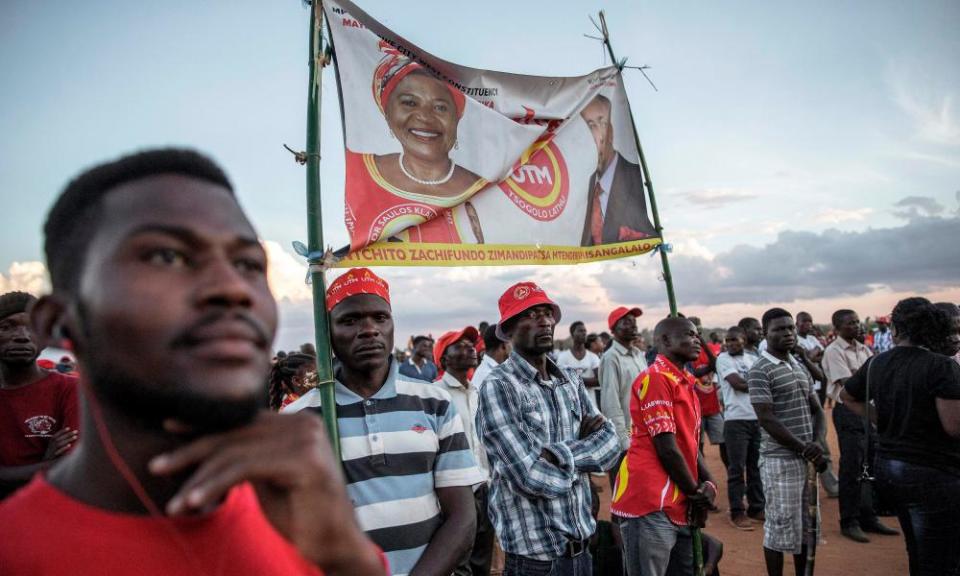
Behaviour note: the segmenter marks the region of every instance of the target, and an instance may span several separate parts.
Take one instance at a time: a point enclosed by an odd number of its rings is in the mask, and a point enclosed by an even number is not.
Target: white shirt
[[[812,334],[808,334],[805,336],[801,336],[797,335],[798,344],[808,352],[812,352],[816,350],[823,350],[823,347],[817,338]],[[813,382],[813,389],[818,390],[821,388],[822,384],[818,379]]]
[[[600,195],[601,212],[605,218],[607,205],[610,197],[610,191],[618,161],[619,154],[615,153],[613,159],[606,168],[600,178],[599,183],[602,191]]]
[[[489,465],[485,450],[478,436],[476,426],[476,416],[479,403],[479,395],[476,387],[472,385],[466,388],[453,376],[449,372],[445,372],[439,382],[451,396],[460,418],[463,424],[464,432],[472,452],[485,481],[490,478]]]
[[[499,365],[490,355],[486,354],[485,353],[480,364],[475,371],[471,380],[471,385],[475,387],[479,390],[487,376],[488,376],[492,369]]]
[[[742,354],[735,356],[731,355],[726,351],[717,356],[716,365],[716,372],[719,380],[724,407],[723,420],[758,420],[751,403],[749,391],[743,392],[734,389],[725,378],[730,374],[739,374],[746,383],[748,371],[759,358],[759,355],[745,349]]]
[[[586,349],[583,359],[577,359],[573,354],[572,349],[561,351],[558,356],[556,362],[559,367],[564,368],[568,368],[573,370],[582,378],[596,378],[600,365],[600,357]],[[588,388],[588,396],[592,404],[599,410],[599,406],[597,406],[597,398],[599,390],[599,386],[592,388]]]

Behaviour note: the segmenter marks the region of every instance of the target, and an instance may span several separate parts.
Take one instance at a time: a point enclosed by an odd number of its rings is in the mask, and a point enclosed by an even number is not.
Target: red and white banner
[[[621,75],[615,67],[603,68],[581,77],[538,77],[469,68],[441,60],[394,34],[346,0],[323,2],[333,45],[345,135],[346,174],[344,221],[351,243],[339,265],[460,265],[567,264],[647,253],[661,242],[649,216],[637,148]]]

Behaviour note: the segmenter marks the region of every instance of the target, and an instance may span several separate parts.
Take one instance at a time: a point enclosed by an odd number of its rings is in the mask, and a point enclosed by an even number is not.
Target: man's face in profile
[[[614,156],[613,141],[613,130],[610,117],[611,107],[608,100],[597,97],[581,111],[581,115],[591,131],[598,150],[598,171],[602,172],[607,167]]]

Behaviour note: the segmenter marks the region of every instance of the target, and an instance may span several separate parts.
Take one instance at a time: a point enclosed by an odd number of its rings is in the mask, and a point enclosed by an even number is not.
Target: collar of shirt
[[[466,386],[465,386],[458,380],[448,371],[445,371],[441,379],[441,381],[448,387],[457,389],[466,390]]]
[[[786,360],[783,360],[771,354],[765,349],[761,354],[762,357],[767,359],[775,364],[788,363],[795,367],[797,363],[789,353]]]
[[[843,345],[843,347],[849,350],[853,350],[858,352],[865,349],[868,350],[870,349],[864,344],[855,339],[851,341],[844,338],[838,335],[838,339]]]
[[[607,205],[609,200],[611,187],[618,161],[619,154],[615,153],[613,160],[608,165],[600,177],[599,182],[602,192],[600,196],[601,211],[605,216],[607,209]]]
[[[561,369],[547,356],[546,362],[547,372],[553,378],[546,381],[542,380],[537,369],[515,351],[512,351],[510,358],[516,367],[517,375],[521,379],[539,383],[543,385],[554,387],[565,383],[568,381],[567,377]]]
[[[678,382],[683,381],[689,386],[693,386],[696,382],[696,378],[689,371],[684,368],[682,369],[678,367],[662,354],[658,354],[654,361],[654,369],[659,372],[672,375]]]
[[[613,339],[612,347],[618,354],[626,356],[635,356],[641,355],[641,352],[636,348],[632,346],[628,349],[628,348],[622,345],[617,341]]]
[[[481,365],[485,365],[490,369],[492,369],[499,365],[492,357],[485,353],[481,361]]]

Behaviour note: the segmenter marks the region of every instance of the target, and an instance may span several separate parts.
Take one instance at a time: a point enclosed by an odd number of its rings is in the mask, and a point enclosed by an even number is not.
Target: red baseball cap
[[[520,282],[507,289],[500,298],[498,304],[501,317],[496,326],[496,334],[501,340],[509,341],[508,337],[503,333],[502,328],[503,323],[532,307],[540,305],[549,305],[553,308],[554,320],[559,323],[561,316],[560,307],[553,301],[548,296],[539,286],[532,282]]]
[[[618,321],[625,316],[629,314],[635,317],[640,317],[643,313],[639,307],[629,308],[622,306],[613,310],[608,317],[608,328],[612,330]]]
[[[440,368],[441,364],[440,360],[449,346],[465,338],[469,340],[475,345],[480,338],[478,330],[472,326],[468,326],[460,331],[452,331],[444,333],[437,341],[434,347],[434,364],[438,367],[438,371],[443,372]]]
[[[367,268],[353,268],[333,281],[326,292],[326,306],[328,312],[346,298],[359,294],[372,294],[378,296],[390,304],[389,291],[389,286],[386,281],[379,277]]]

